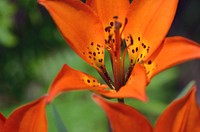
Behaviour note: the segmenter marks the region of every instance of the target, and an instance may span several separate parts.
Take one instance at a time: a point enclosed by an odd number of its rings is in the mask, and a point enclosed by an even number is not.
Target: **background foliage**
[[[96,71],[82,60],[68,47],[58,31],[53,21],[45,9],[39,5],[36,1],[26,0],[1,0],[0,3],[0,111],[1,111],[8,116],[12,110],[21,104],[35,99],[46,93],[48,87],[55,76],[63,64],[66,63],[74,68],[91,74],[97,77],[99,77]],[[82,132],[95,131],[103,132],[108,130],[108,124],[103,112],[90,98],[91,93],[88,91],[81,91],[77,92],[72,92],[64,94],[58,97],[54,102],[55,105],[61,115],[61,118],[70,132]],[[149,103],[144,104],[138,101],[127,100],[127,102],[137,108],[149,118],[154,123],[157,117],[170,101],[174,99],[185,85],[193,78],[194,74],[200,74],[196,72],[192,74],[190,67],[194,70],[194,65],[199,64],[199,61],[193,61],[168,70],[155,77],[147,90],[147,94],[149,95]],[[180,0],[176,16],[168,36],[180,35],[191,39],[197,42],[200,42],[200,0]],[[51,106],[47,106],[47,113],[49,121],[49,130],[53,132],[56,128]]]

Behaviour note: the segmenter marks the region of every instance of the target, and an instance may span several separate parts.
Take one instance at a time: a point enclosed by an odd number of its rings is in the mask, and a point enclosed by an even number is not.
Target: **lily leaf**
[[[56,105],[51,104],[52,108],[52,112],[55,119],[55,122],[57,129],[58,132],[67,132],[67,130],[58,112],[55,106]]]

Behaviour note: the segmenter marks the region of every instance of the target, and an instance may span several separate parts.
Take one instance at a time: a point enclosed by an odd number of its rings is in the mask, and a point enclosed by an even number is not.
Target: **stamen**
[[[126,47],[123,52],[123,55],[122,62],[123,60],[122,65],[122,82],[123,84],[121,85],[125,85],[125,65],[126,55],[128,47]]]

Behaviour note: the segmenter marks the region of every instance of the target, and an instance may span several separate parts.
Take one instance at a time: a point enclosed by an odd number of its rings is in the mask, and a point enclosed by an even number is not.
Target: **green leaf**
[[[60,116],[56,108],[53,104],[51,104],[52,108],[53,115],[55,119],[55,122],[57,129],[58,132],[67,132],[67,130],[61,118],[60,117]]]

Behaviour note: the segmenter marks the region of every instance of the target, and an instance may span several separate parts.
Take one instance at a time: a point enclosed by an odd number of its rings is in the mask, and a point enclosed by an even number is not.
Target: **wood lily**
[[[128,132],[160,132],[192,132],[199,132],[200,130],[200,108],[196,100],[196,86],[193,86],[192,90],[186,95],[180,99],[176,100],[169,105],[167,109],[163,112],[157,121],[155,127],[153,128],[145,117],[141,114],[135,109],[127,105],[120,103],[114,103],[108,102],[100,97],[96,95],[93,96],[94,100],[103,108],[110,122],[111,127],[113,132],[123,132],[121,131]]]
[[[86,0],[86,4],[78,0],[38,0],[39,3],[46,7],[65,39],[74,51],[83,59],[97,70],[109,87],[109,89],[94,90],[98,93],[111,98],[124,98],[128,97],[135,98],[145,101],[147,98],[145,93],[145,89],[152,77],[164,70],[170,67],[185,61],[196,58],[200,58],[200,46],[196,43],[185,38],[176,36],[174,37],[165,37],[171,25],[177,8],[178,0],[135,0],[130,3],[129,0]],[[109,59],[112,65],[113,75],[109,75],[106,68],[104,59]],[[126,55],[128,52],[129,64],[128,68],[125,67]],[[92,84],[93,82],[85,80],[87,82]],[[110,57],[105,56],[106,52]]]

